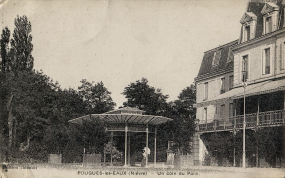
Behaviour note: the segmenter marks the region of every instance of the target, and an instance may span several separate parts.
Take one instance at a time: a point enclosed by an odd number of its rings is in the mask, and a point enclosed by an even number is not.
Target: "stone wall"
[[[48,159],[48,163],[55,164],[61,164],[62,162],[62,154],[49,154]]]
[[[175,168],[190,168],[194,166],[194,155],[175,155],[174,164]]]
[[[84,154],[83,157],[83,165],[94,165],[101,166],[101,154]]]

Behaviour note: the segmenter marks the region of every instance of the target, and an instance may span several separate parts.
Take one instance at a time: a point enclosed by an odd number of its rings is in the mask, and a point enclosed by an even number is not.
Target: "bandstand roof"
[[[142,114],[145,113],[145,112],[136,108],[126,107],[111,111],[101,114],[92,114],[69,120],[70,123],[73,123],[82,124],[83,121],[90,121],[94,120],[102,122],[113,123],[128,123],[132,124],[157,125],[165,123],[174,120],[169,118],[161,116],[145,115]]]

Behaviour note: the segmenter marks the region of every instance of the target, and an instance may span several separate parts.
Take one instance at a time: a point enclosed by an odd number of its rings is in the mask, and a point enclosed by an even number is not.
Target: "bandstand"
[[[81,124],[85,121],[90,121],[94,120],[106,123],[106,131],[110,133],[111,137],[111,146],[113,143],[113,137],[120,133],[124,132],[125,138],[125,159],[124,166],[130,165],[130,137],[127,136],[133,133],[141,132],[146,134],[146,146],[144,147],[148,148],[148,142],[149,134],[154,134],[154,167],[156,164],[156,149],[157,145],[156,144],[157,126],[172,120],[172,119],[161,116],[144,115],[145,112],[136,108],[125,107],[119,109],[110,111],[102,114],[92,114],[73,119],[68,122],[72,123]],[[146,156],[146,166],[148,166],[148,156]],[[111,166],[112,164],[112,150],[111,152]],[[146,155],[148,155],[147,150],[149,149],[146,149]]]

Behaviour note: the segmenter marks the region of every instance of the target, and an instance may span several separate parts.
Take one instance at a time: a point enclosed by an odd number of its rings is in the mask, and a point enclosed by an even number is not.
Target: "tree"
[[[9,143],[8,148],[12,149],[13,138],[15,141],[15,136],[17,121],[14,116],[16,110],[15,105],[16,107],[15,101],[19,101],[15,97],[19,96],[17,92],[15,92],[18,88],[20,84],[15,82],[18,81],[23,84],[23,81],[18,79],[23,78],[23,76],[18,77],[18,72],[25,71],[32,72],[33,66],[33,58],[31,54],[33,47],[32,43],[31,29],[31,25],[26,16],[21,17],[17,16],[15,20],[15,27],[12,40],[11,38],[11,47],[9,50],[9,44],[10,32],[7,27],[2,30],[1,41],[1,56],[2,60],[1,63],[2,76],[1,93],[1,107],[2,112],[1,121],[5,120],[8,122],[7,127],[8,127]],[[23,105],[25,108],[29,106]],[[27,113],[33,113],[32,111]]]
[[[195,108],[193,106],[194,103],[196,103],[196,89],[194,83],[182,90],[178,97],[178,99],[173,102],[169,102],[166,111],[164,115],[168,117],[173,118],[173,121],[159,127],[159,136],[162,140],[166,138],[169,140],[174,141],[174,145],[173,145],[172,149],[179,154],[191,153],[191,148],[192,150],[191,144],[195,131],[195,122],[194,122],[196,114]],[[167,142],[167,140],[164,141]]]
[[[15,28],[13,33],[13,37],[11,40],[11,51],[10,49],[11,64],[10,64],[13,71],[16,72],[20,71],[25,70],[31,71],[33,69],[34,59],[31,53],[33,49],[32,39],[31,30],[31,24],[28,20],[26,16],[25,15],[21,17],[19,15],[15,20],[14,25],[15,23]]]
[[[6,153],[7,151],[6,147],[3,145],[7,145],[5,143],[7,140],[7,125],[8,123],[7,118],[6,105],[5,101],[7,100],[7,94],[8,94],[6,89],[3,85],[5,81],[6,75],[7,65],[9,58],[9,47],[10,35],[10,31],[6,26],[2,31],[0,42],[1,52],[0,51],[1,59],[1,63],[0,82],[0,142],[2,143],[0,147],[0,161],[5,159],[3,153]]]
[[[113,110],[116,105],[113,101],[110,95],[112,94],[110,93],[104,85],[102,81],[97,83],[98,84],[93,85],[93,81],[92,83],[89,82],[85,79],[84,79],[80,82],[82,83],[80,87],[78,87],[79,91],[80,96],[81,95],[86,106],[87,113],[90,114],[95,114],[93,113],[99,114],[104,113],[108,111]]]
[[[193,106],[196,102],[196,88],[194,84],[191,84],[190,87],[187,87],[184,89],[182,91],[179,95],[177,100],[174,101],[174,106],[177,114],[182,115],[187,118],[190,118],[195,119],[196,111],[194,107]]]
[[[148,85],[148,81],[146,78],[142,78],[142,79],[130,84],[126,87],[125,88],[122,94],[126,96],[127,102],[122,103],[125,106],[132,107],[136,107],[142,110],[146,111],[146,114],[159,115],[163,115],[165,111],[167,104],[166,99],[167,101],[168,95],[164,95],[161,93],[161,89],[155,89],[155,88]]]
[[[86,107],[85,103],[83,101],[82,97],[79,93],[79,92],[71,88],[63,90],[57,87],[56,92],[55,92],[50,96],[46,98],[46,103],[50,103],[48,105],[44,105],[45,109],[43,109],[43,115],[45,112],[45,117],[51,118],[50,119],[52,124],[58,125],[63,124],[67,125],[68,124],[68,120],[87,114],[85,109]]]
[[[233,140],[234,138],[232,133],[228,132],[214,132],[212,133],[202,134],[201,137],[209,153],[205,156],[210,156],[215,158],[218,162],[219,166],[222,166],[222,158],[226,158],[231,162],[233,163],[233,150],[234,144]],[[202,163],[205,165],[209,165],[211,163],[207,162]],[[240,146],[242,147],[242,143],[239,144],[241,144]]]
[[[44,131],[49,122],[48,118],[44,118],[42,113],[43,105],[48,104],[43,101],[53,91],[50,85],[49,78],[41,73],[38,72],[20,71],[15,75],[12,73],[7,74],[7,79],[4,86],[7,88],[11,97],[9,97],[7,102],[9,107],[8,109],[9,143],[9,147],[18,147],[22,143],[28,148],[30,141],[34,139],[42,139]]]
[[[67,126],[63,125],[52,125],[48,127],[45,132],[44,141],[46,147],[49,152],[50,153],[57,154],[61,154],[69,141],[69,135],[68,131],[69,129]]]
[[[81,125],[74,125],[74,127],[70,127],[73,129],[73,132],[77,133],[77,140],[79,140],[80,145],[84,148],[86,149],[86,153],[92,154],[93,153],[103,153],[105,145],[108,143],[108,139],[109,140],[105,130],[105,124],[98,121],[93,121],[95,120],[90,121],[88,120],[84,120]]]
[[[2,58],[1,65],[1,71],[3,72],[4,76],[5,74],[8,69],[9,55],[8,57],[9,53],[9,49],[10,35],[10,31],[6,26],[5,29],[2,30],[1,39],[0,41],[1,45],[1,60]]]

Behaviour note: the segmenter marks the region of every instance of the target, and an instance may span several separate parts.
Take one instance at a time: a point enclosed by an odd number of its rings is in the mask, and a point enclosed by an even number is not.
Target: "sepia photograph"
[[[239,177],[254,178],[285,178],[285,0],[33,0],[0,0],[0,142],[0,178],[50,178],[119,177],[150,178],[155,177],[202,178]]]

